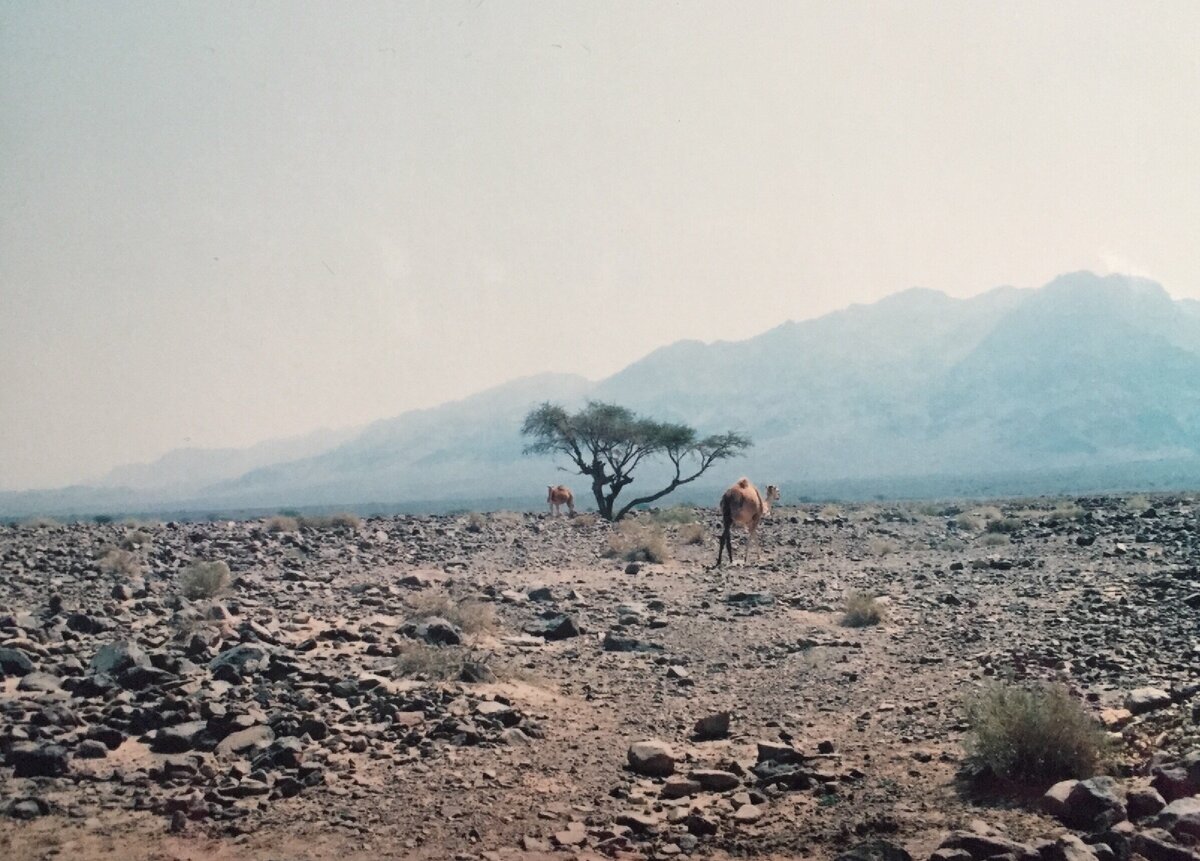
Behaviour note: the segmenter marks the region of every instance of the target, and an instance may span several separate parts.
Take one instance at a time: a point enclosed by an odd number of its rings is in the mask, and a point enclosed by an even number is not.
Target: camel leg
[[[754,542],[756,528],[753,524],[748,527],[748,536],[744,560],[744,564],[748,565],[751,548]]]
[[[726,549],[726,545],[730,542],[730,527],[727,522],[724,526],[723,531],[719,539],[718,548],[718,552],[716,562],[716,567],[721,567],[722,555]],[[732,551],[730,551],[730,561],[732,564]]]

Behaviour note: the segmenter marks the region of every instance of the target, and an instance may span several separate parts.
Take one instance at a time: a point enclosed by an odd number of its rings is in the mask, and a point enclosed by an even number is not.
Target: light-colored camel
[[[548,489],[547,503],[549,504],[552,516],[560,516],[560,507],[565,504],[571,516],[575,515],[574,499],[572,491],[565,486],[561,485],[556,486],[550,485]]]
[[[727,549],[730,563],[734,562],[731,534],[731,529],[734,524],[746,528],[748,532],[745,560],[748,564],[750,548],[753,543],[758,525],[769,512],[771,503],[780,499],[779,487],[772,485],[767,485],[765,498],[748,479],[743,477],[723,494],[720,501],[723,529],[719,545],[716,566],[721,566],[722,552]]]

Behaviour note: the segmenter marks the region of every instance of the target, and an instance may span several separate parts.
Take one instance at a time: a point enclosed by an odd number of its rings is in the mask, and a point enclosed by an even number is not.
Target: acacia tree
[[[590,477],[599,515],[610,521],[619,520],[637,505],[653,502],[699,477],[716,462],[741,454],[752,443],[746,436],[733,432],[698,438],[696,431],[687,425],[657,421],[636,415],[627,408],[603,402],[590,402],[579,412],[571,414],[558,405],[547,402],[527,413],[521,430],[522,434],[534,440],[523,449],[526,454],[561,454],[570,459],[581,474]],[[618,509],[615,503],[622,490],[633,481],[633,472],[644,460],[664,457],[674,469],[674,475],[667,486],[656,492],[633,499]]]

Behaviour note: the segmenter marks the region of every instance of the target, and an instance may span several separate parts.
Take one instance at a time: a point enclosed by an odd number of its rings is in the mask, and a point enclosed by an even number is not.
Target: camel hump
[[[750,482],[748,478],[742,477],[736,482],[736,486],[740,488],[745,489],[750,486]]]

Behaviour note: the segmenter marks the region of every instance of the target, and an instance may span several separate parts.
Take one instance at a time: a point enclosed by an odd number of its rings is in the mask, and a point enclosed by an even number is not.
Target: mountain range
[[[120,468],[92,486],[0,494],[0,515],[228,510],[347,506],[402,510],[541,505],[545,484],[573,481],[548,459],[523,456],[519,426],[527,410],[545,400],[576,408],[588,399],[616,402],[657,418],[687,422],[703,433],[735,429],[749,434],[756,444],[743,459],[720,465],[677,497],[704,501],[741,474],[783,485],[786,497],[949,496],[1185,487],[1200,485],[1200,301],[1172,299],[1155,281],[1080,272],[1061,276],[1038,290],[1001,287],[965,300],[918,288],[807,321],[789,322],[746,341],[710,343],[684,340],[659,349],[603,381],[556,374],[525,378],[434,409],[409,412],[353,431],[329,432],[242,449],[174,452],[151,464]]]

